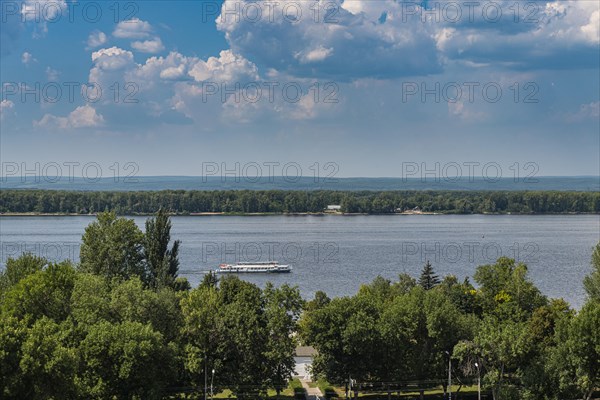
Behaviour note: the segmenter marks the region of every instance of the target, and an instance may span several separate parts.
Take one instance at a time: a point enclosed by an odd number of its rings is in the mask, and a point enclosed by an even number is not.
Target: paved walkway
[[[311,388],[308,383],[310,381],[307,381],[303,379],[300,379],[301,383],[303,387],[306,391],[308,400],[319,400],[324,398],[323,394],[322,393],[318,387]]]

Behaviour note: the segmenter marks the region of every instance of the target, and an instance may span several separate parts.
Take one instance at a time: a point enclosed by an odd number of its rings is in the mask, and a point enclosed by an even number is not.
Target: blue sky
[[[235,163],[297,163],[308,176],[313,165],[337,164],[336,176],[401,176],[403,163],[414,163],[435,169],[435,164],[496,163],[503,167],[503,176],[512,176],[511,166],[535,163],[538,175],[598,175],[600,171],[600,37],[600,7],[597,1],[516,2],[512,1],[453,2],[381,0],[169,1],[107,2],[56,0],[1,1],[1,161],[34,168],[35,163],[97,163],[106,171],[114,164],[136,163],[138,175],[200,175],[205,162],[234,168]]]

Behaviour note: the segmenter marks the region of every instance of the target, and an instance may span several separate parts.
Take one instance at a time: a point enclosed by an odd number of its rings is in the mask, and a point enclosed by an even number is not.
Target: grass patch
[[[266,400],[305,400],[306,392],[299,379],[293,379],[289,384],[287,388],[282,391],[278,398],[275,390],[268,390]],[[326,399],[344,399],[345,395],[344,388],[332,385],[324,379],[320,379],[315,382],[308,383],[310,387],[318,387],[321,391]],[[458,386],[452,386],[453,400],[477,400],[477,386],[463,386],[457,394]],[[420,400],[420,393],[416,391],[399,393],[395,392],[391,392],[391,400]],[[372,392],[370,393],[359,393],[360,400],[388,400],[388,392]],[[443,387],[424,391],[424,400],[443,400]],[[214,394],[213,399],[237,399],[230,389],[226,389]],[[170,398],[183,399],[204,399],[202,394],[183,396],[177,395]],[[482,393],[482,399],[491,399],[491,395]],[[353,399],[353,393],[351,393],[351,399]]]
[[[477,399],[477,386],[462,386],[460,392],[456,392],[460,386],[452,386],[453,399],[464,400],[473,400]],[[388,400],[388,392],[372,392],[370,393],[359,393],[359,398],[366,400]],[[393,400],[396,399],[420,399],[420,391],[415,391],[403,392],[398,395],[397,391],[393,391],[390,398]],[[437,388],[424,391],[424,399],[428,400],[439,399],[443,399],[444,390],[441,386]],[[342,388],[337,388],[341,393],[341,397],[344,397],[344,392]],[[486,400],[487,396],[482,393],[482,398]]]

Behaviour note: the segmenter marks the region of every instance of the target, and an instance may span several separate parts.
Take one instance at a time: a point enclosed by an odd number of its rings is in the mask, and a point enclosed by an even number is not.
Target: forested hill
[[[503,190],[520,191],[524,190],[589,191],[600,191],[600,177],[589,176],[567,177],[504,177],[496,179],[489,178],[462,176],[457,179],[443,176],[417,176],[406,178],[345,178],[312,176],[263,176],[259,178],[241,175],[234,176],[199,176],[195,177],[177,176],[163,176],[105,177],[97,179],[73,177],[15,176],[0,176],[0,189],[39,189],[85,191],[146,191],[169,190],[316,190],[361,191],[365,190],[380,191],[403,190],[488,190],[494,191]]]
[[[600,213],[600,192],[528,191],[326,191],[292,191],[276,190],[254,191],[247,190],[211,191],[142,191],[134,192],[111,191],[0,190],[0,213],[67,213],[84,214],[110,210],[127,215],[155,213],[160,207],[179,214],[211,212],[221,213],[320,213],[329,205],[341,205],[341,212],[352,213],[386,214],[415,209],[426,212],[472,214],[477,213]]]

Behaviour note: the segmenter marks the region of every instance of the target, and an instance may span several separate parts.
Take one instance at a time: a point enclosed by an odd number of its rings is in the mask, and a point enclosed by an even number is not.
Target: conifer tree
[[[419,283],[425,290],[429,290],[433,288],[439,284],[441,279],[436,275],[430,262],[427,261],[422,271],[419,279]]]

